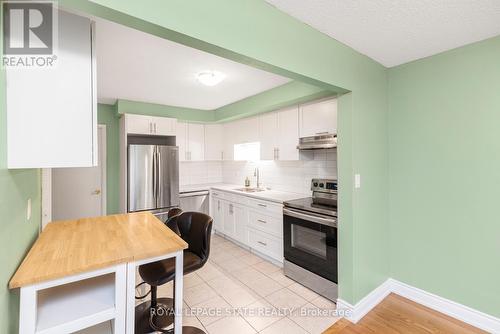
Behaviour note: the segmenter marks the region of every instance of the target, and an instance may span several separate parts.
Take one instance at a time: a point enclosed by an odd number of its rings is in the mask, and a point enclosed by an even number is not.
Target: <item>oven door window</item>
[[[319,257],[325,260],[327,259],[326,236],[324,232],[313,230],[299,225],[293,224],[291,227],[291,247],[308,253],[314,256]]]

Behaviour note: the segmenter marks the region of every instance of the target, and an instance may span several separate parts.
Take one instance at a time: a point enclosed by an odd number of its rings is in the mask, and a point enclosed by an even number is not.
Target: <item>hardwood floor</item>
[[[395,294],[391,294],[386,298],[363,318],[357,324],[353,324],[345,319],[341,319],[322,334],[371,334],[375,333],[388,334],[420,334],[449,333],[456,334],[487,333],[483,331],[457,320],[418,304]]]

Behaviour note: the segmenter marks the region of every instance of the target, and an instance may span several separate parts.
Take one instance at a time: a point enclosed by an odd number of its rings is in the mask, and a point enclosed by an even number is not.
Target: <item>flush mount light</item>
[[[223,73],[215,71],[203,71],[197,74],[197,80],[201,83],[207,86],[214,86],[218,84],[222,81],[224,80],[225,76]]]

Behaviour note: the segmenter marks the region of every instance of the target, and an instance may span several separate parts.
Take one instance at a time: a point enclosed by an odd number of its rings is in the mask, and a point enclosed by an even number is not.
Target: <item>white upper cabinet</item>
[[[187,138],[188,128],[187,123],[178,121],[176,125],[176,145],[178,146],[179,150],[179,161],[187,161]]]
[[[277,151],[279,131],[278,130],[278,114],[275,112],[271,112],[260,115],[260,137],[261,151],[260,155],[262,160],[275,160]]]
[[[159,117],[152,117],[151,121],[152,123],[153,131],[155,135],[164,135],[164,136],[168,135],[172,136],[176,135],[176,127],[177,119],[173,118]]]
[[[337,134],[337,99],[329,99],[318,102],[315,102],[303,105],[300,105],[299,112],[300,137],[312,136],[326,134]]]
[[[214,161],[219,160],[223,160],[224,142],[224,126],[221,124],[205,124],[205,160],[209,160]]]
[[[177,120],[173,118],[161,117],[157,117],[144,115],[130,114],[126,114],[126,132],[130,134],[157,135],[168,136],[172,136],[176,135],[176,128]]]
[[[297,148],[299,133],[298,110],[297,106],[273,112],[267,113],[260,115],[260,132],[261,154],[261,160],[299,160],[299,152]]]
[[[278,144],[276,152],[276,160],[299,160],[299,151],[297,147],[299,139],[299,116],[298,107],[296,106],[290,108],[284,109],[277,112],[278,124],[278,136],[277,140]]]
[[[146,116],[142,115],[130,114],[125,114],[126,126],[126,132],[132,134],[151,134],[153,130],[152,126],[151,117]]]
[[[236,124],[233,122],[223,123],[224,138],[224,142],[223,149],[224,147],[223,156],[223,160],[228,160],[230,161],[234,159],[234,145],[236,142]]]
[[[94,26],[89,19],[62,11],[58,11],[58,47],[54,49],[57,59],[54,67],[48,68],[26,69],[6,68],[6,87],[8,162],[8,168],[86,167],[97,165],[97,105],[95,87]]]
[[[204,152],[205,148],[205,125],[196,123],[188,123],[188,139],[187,143],[188,157],[190,161],[201,161],[205,160]]]
[[[205,160],[205,156],[204,152],[205,148],[205,125],[201,124],[193,123],[177,122],[176,129],[176,143],[179,148],[179,161],[201,161]]]

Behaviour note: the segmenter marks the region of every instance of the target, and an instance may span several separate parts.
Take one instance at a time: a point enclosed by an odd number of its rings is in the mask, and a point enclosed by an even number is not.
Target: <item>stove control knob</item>
[[[323,182],[322,184],[321,182],[319,185],[320,188],[323,188],[324,186]]]
[[[314,187],[317,187],[318,185],[317,181],[316,183],[315,181],[313,184]]]

